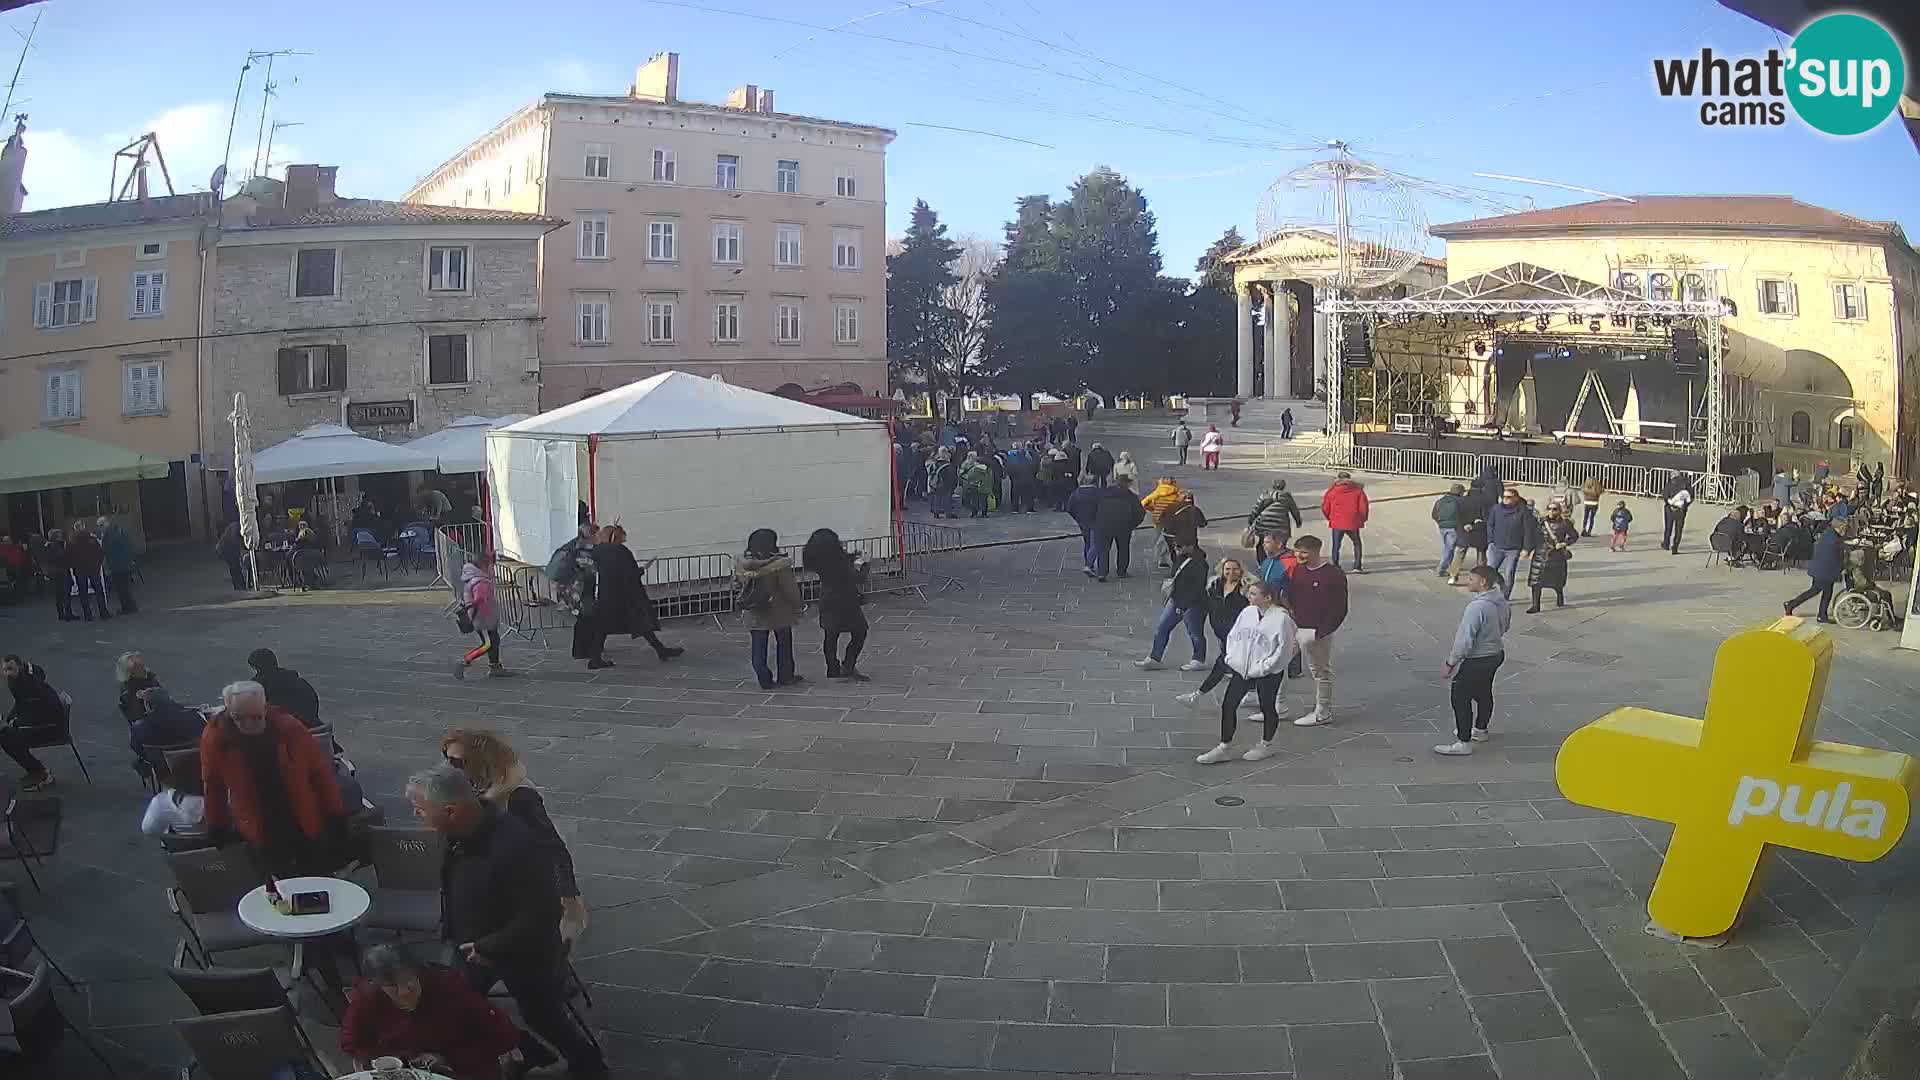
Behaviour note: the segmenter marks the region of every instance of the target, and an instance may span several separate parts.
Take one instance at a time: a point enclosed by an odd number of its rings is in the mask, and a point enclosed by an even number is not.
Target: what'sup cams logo
[[[1835,136],[1852,136],[1870,131],[1895,111],[1906,84],[1906,66],[1901,46],[1888,30],[1870,17],[1838,12],[1816,19],[1803,28],[1785,51],[1770,49],[1761,57],[1726,58],[1704,47],[1697,57],[1657,58],[1652,63],[1656,86],[1662,97],[1700,98],[1699,115],[1702,125],[1721,127],[1780,126],[1786,122],[1788,107],[1813,129]]]

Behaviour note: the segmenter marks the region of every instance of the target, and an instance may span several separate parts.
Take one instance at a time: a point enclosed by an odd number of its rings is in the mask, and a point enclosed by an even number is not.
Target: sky
[[[280,3],[225,7],[55,0],[1,16],[0,55],[12,57],[37,14],[41,20],[10,111],[29,113],[28,210],[107,198],[114,150],[145,131],[155,131],[178,190],[204,190],[232,132],[231,175],[252,170],[261,120],[260,70],[251,72],[236,117],[230,109],[247,50],[300,49],[276,61],[274,106],[273,172],[291,160],[337,164],[342,195],[396,198],[416,179],[543,91],[623,94],[636,66],[658,51],[679,51],[681,97],[720,102],[730,87],[749,81],[775,90],[780,110],[891,127],[899,133],[888,152],[889,229],[901,230],[915,199],[926,199],[956,234],[997,237],[1018,195],[1064,193],[1076,177],[1101,164],[1125,173],[1150,199],[1168,272],[1187,275],[1204,248],[1231,225],[1252,236],[1261,195],[1284,174],[1324,156],[1332,138],[1385,169],[1455,190],[1447,196],[1415,184],[1420,213],[1434,223],[1593,196],[1474,175],[1494,172],[1624,193],[1780,193],[1858,216],[1899,221],[1910,238],[1920,237],[1920,151],[1894,121],[1853,140],[1822,136],[1790,117],[1784,128],[1704,128],[1692,103],[1659,98],[1652,86],[1653,57],[1758,53],[1776,43],[1774,32],[1708,0],[1458,0],[1358,0],[1337,4],[1106,0],[602,0]]]

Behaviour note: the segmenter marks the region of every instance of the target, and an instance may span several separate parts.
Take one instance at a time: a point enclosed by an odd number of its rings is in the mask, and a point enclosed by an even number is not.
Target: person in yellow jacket
[[[1156,487],[1140,500],[1143,509],[1151,516],[1156,533],[1164,535],[1165,522],[1169,514],[1181,505],[1189,494],[1170,476],[1163,476],[1158,481]],[[1170,558],[1172,550],[1170,544],[1164,546],[1159,563],[1162,567],[1171,566]]]

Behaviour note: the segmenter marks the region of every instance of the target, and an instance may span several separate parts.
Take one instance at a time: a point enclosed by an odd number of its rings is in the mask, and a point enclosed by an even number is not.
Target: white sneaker
[[[1448,756],[1469,756],[1474,752],[1470,743],[1455,741],[1451,743],[1433,746],[1433,751],[1437,754]]]
[[[1250,761],[1259,761],[1271,756],[1278,751],[1266,740],[1262,739],[1242,755],[1243,760]]]
[[[1161,661],[1149,657],[1135,661],[1134,664],[1137,668],[1144,670],[1160,670],[1163,666]]]
[[[1485,728],[1476,728],[1472,729],[1471,738],[1472,742],[1486,742],[1490,737],[1490,732]]]
[[[1331,722],[1330,716],[1317,710],[1299,717],[1293,721],[1294,726],[1307,727],[1327,725]]]
[[[1198,690],[1178,695],[1173,699],[1179,703],[1190,707],[1195,706],[1199,703],[1201,696]]]
[[[1210,666],[1208,663],[1197,659],[1193,659],[1180,665],[1179,671],[1193,672],[1209,670]]]
[[[1200,755],[1196,759],[1197,763],[1210,764],[1225,762],[1231,758],[1232,752],[1228,743],[1221,743],[1214,748]]]

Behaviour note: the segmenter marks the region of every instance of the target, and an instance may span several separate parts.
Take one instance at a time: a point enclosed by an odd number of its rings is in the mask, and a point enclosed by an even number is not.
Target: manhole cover
[[[1245,801],[1243,798],[1229,795],[1217,796],[1215,800],[1216,804],[1226,807],[1236,807],[1244,805]]]

